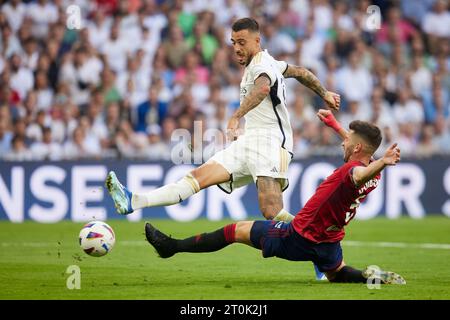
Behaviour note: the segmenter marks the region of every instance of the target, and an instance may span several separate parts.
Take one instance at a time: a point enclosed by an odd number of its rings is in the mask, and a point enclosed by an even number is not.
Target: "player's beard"
[[[349,146],[346,148],[344,148],[344,162],[348,162],[353,152],[354,148],[354,146]]]
[[[243,66],[247,66],[249,61],[248,60],[248,56],[247,56],[243,53],[239,53],[241,54],[236,54],[238,61],[239,64]]]
[[[239,55],[237,56],[238,58],[238,63],[242,66],[247,66],[247,60],[248,60],[246,56],[244,55]]]

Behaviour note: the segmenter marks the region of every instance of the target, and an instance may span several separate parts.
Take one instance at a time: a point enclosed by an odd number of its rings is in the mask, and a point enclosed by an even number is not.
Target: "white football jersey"
[[[262,74],[266,74],[270,79],[270,93],[260,104],[245,115],[245,134],[251,134],[256,131],[261,132],[266,131],[272,136],[279,138],[282,147],[291,152],[293,147],[293,135],[286,103],[286,89],[283,74],[287,67],[287,62],[275,60],[265,49],[256,54],[245,69],[240,86],[240,100],[241,104],[247,94],[253,89],[255,80]]]

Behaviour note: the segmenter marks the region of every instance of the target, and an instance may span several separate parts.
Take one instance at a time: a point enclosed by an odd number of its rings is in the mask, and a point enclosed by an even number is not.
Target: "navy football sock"
[[[342,269],[337,272],[336,273],[334,278],[330,280],[330,282],[353,283],[366,283],[367,279],[362,275],[362,271],[360,270],[355,269],[349,266],[344,266]]]
[[[210,252],[217,251],[227,246],[235,241],[235,230],[236,224],[230,224],[222,228],[210,233],[205,233],[201,234],[181,240],[176,240],[176,246],[177,252]]]

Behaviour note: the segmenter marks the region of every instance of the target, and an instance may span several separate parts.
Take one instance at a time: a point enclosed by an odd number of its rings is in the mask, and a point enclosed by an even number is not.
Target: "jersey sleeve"
[[[284,73],[287,69],[288,66],[287,62],[283,61],[276,60],[276,65],[282,75],[284,75]]]
[[[350,166],[346,168],[343,172],[343,183],[349,187],[356,189],[358,188],[355,184],[353,180],[353,171],[356,166],[357,165],[351,166]]]
[[[270,86],[274,85],[276,80],[276,76],[272,66],[267,63],[263,61],[254,64],[251,68],[252,78],[253,76],[253,82],[260,76],[263,74],[267,74],[267,75],[270,79]]]

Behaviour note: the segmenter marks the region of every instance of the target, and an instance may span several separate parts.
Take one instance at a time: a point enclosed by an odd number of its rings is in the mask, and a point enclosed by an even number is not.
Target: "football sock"
[[[292,221],[294,218],[295,217],[284,209],[281,209],[279,213],[273,218],[273,220],[278,221],[283,221],[288,223]]]
[[[213,232],[209,233],[205,233],[199,234],[195,236],[187,238],[183,240],[176,240],[176,246],[177,252],[210,252],[217,251],[235,242],[235,234],[236,224],[234,223],[226,226]]]
[[[330,280],[330,282],[345,282],[350,283],[348,282],[357,283],[366,283],[367,279],[362,275],[362,271],[360,270],[355,269],[349,266],[344,266],[341,270],[337,272],[334,279]]]
[[[191,175],[193,174],[189,174],[178,181],[174,183],[169,184],[147,193],[137,194],[139,193],[133,193],[132,198],[132,208],[135,210],[141,209],[146,207],[163,206],[171,205],[176,204],[182,201],[196,193],[200,191],[200,187],[198,181]]]

